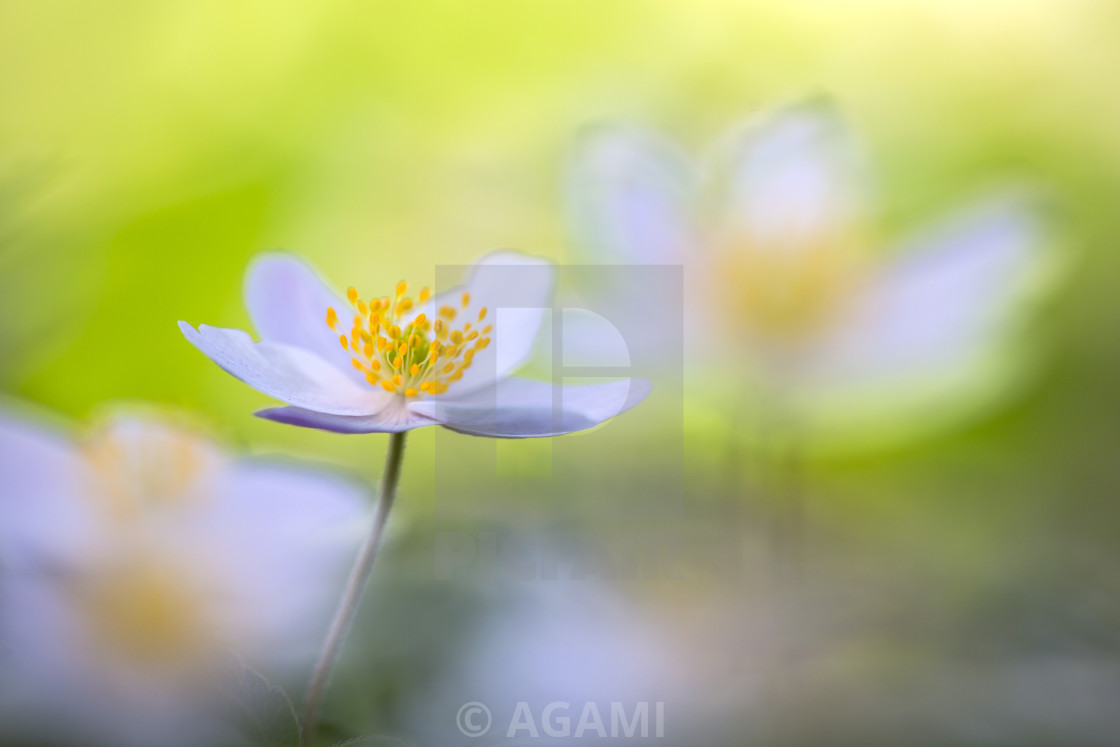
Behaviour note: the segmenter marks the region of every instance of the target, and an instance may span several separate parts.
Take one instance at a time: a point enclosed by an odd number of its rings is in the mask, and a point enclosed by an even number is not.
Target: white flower
[[[590,428],[634,406],[648,394],[648,384],[640,378],[579,386],[562,386],[509,376],[528,358],[545,311],[552,307],[553,269],[547,262],[508,251],[492,253],[476,264],[465,286],[434,296],[424,287],[414,301],[405,282],[398,283],[391,295],[366,299],[350,287],[345,301],[334,293],[301,260],[286,254],[266,254],[254,260],[247,277],[246,305],[262,340],[255,343],[245,331],[179,324],[192,343],[233,376],[290,406],[256,413],[271,420],[343,433],[398,432],[434,424],[472,435],[511,438],[554,436]]]
[[[1049,251],[1039,196],[1024,189],[1006,189],[981,200],[892,251],[877,252],[872,195],[863,152],[835,111],[824,103],[796,105],[755,119],[716,149],[709,163],[695,163],[673,144],[650,132],[604,127],[584,138],[571,168],[569,196],[578,246],[595,260],[615,263],[682,264],[688,276],[685,314],[707,368],[721,355],[729,368],[748,358],[747,371],[793,398],[810,391],[847,393],[850,409],[865,415],[879,405],[894,408],[894,395],[958,394],[968,374],[991,370],[1012,339],[1022,305],[1053,273],[1055,255]],[[861,391],[874,395],[875,403],[849,397]],[[743,388],[746,377],[739,375],[733,385]],[[697,360],[695,348],[685,360]]]
[[[335,477],[259,460],[234,457],[189,432],[150,418],[117,417],[86,438],[76,438],[28,419],[0,413],[0,725],[27,731],[37,739],[79,739],[87,744],[199,744],[216,737],[222,728],[215,712],[213,662],[232,651],[275,672],[305,666],[319,639],[341,583],[341,573],[357,542],[351,531],[366,515],[360,487]]]

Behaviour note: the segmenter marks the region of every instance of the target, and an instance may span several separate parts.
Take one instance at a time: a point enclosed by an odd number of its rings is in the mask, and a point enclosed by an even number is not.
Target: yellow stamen
[[[464,371],[472,365],[477,350],[485,348],[490,341],[491,324],[479,332],[471,327],[487,318],[488,308],[478,309],[477,318],[460,325],[455,321],[460,309],[447,305],[440,307],[433,320],[425,310],[410,320],[406,315],[418,305],[427,303],[432,297],[431,289],[422,287],[415,301],[407,295],[409,285],[403,280],[395,286],[393,297],[381,296],[362,301],[355,287],[348,288],[347,296],[356,311],[348,334],[340,334],[339,341],[343,348],[351,353],[351,366],[363,374],[368,384],[405,397],[432,396],[446,392],[450,384],[462,378]],[[335,330],[339,323],[338,311],[328,306],[325,317],[328,326]],[[466,310],[472,301],[468,291],[460,294],[461,308]]]

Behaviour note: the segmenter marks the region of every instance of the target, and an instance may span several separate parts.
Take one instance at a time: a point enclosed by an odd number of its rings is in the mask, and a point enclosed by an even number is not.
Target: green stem
[[[377,510],[371,530],[360,550],[352,568],[341,599],[313,672],[304,703],[301,722],[301,744],[307,746],[315,734],[321,704],[330,675],[358,608],[380,546],[390,510],[393,504],[398,484],[404,448],[405,432],[392,433],[386,460]]]

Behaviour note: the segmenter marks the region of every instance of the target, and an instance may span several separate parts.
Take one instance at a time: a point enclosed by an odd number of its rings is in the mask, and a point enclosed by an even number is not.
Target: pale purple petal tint
[[[69,553],[88,544],[90,529],[96,523],[92,507],[75,498],[88,468],[65,436],[50,429],[27,427],[26,418],[7,411],[0,414],[0,473],[5,489],[0,494],[0,564],[15,568],[34,558]]]
[[[687,155],[674,144],[654,133],[632,128],[600,127],[586,133],[578,144],[568,175],[568,205],[578,245],[587,250],[593,260],[630,264],[679,264],[684,262],[696,239],[691,212],[698,172]]]
[[[978,201],[904,243],[873,275],[845,320],[819,344],[814,366],[837,376],[880,376],[958,366],[1012,332],[1017,319],[1013,311],[1043,282],[1052,269],[1042,197],[1026,190],[1003,192]]]
[[[529,438],[561,435],[591,428],[630,409],[644,399],[650,392],[650,384],[641,378],[594,384],[555,386],[546,382],[516,378],[508,378],[487,389],[474,392],[466,397],[448,400],[432,399],[414,406],[414,410],[427,414],[452,430],[473,435],[507,438]]]
[[[0,707],[0,721],[16,730],[26,721],[37,731],[50,724],[52,743],[145,744],[214,744],[221,720],[208,685],[213,657],[235,654],[269,665],[275,672],[302,671],[324,630],[367,513],[362,484],[309,468],[231,455],[189,429],[149,416],[117,416],[85,434],[46,425],[41,414],[0,414],[0,521]]]
[[[434,398],[410,405],[407,419],[395,421],[376,416],[352,417],[325,414],[295,407],[274,408],[257,412],[258,416],[278,422],[340,433],[371,433],[404,431],[428,425],[440,425],[464,434],[501,438],[526,438],[556,436],[591,428],[631,408],[645,398],[650,390],[649,383],[639,378],[598,384],[554,386],[546,382],[514,378],[507,378],[488,388],[457,399]]]
[[[755,117],[726,144],[719,163],[728,169],[722,178],[718,231],[748,239],[755,247],[792,250],[839,231],[850,230],[866,217],[867,205],[866,163],[861,148],[839,114],[823,100],[805,103]]]
[[[413,412],[408,408],[394,408],[393,412],[362,416],[349,416],[337,415],[290,406],[260,410],[256,412],[256,416],[279,423],[322,430],[344,434],[385,433],[401,432],[424,426],[443,424],[438,421]]]

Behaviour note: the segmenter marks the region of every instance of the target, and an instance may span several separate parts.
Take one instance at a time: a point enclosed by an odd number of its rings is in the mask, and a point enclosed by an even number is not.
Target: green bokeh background
[[[647,122],[700,149],[748,113],[807,95],[830,94],[867,139],[879,168],[885,233],[914,228],[969,191],[1008,175],[1048,183],[1063,205],[1062,237],[1072,269],[1035,333],[1048,362],[1029,387],[998,410],[927,437],[818,461],[807,468],[809,525],[819,564],[851,569],[846,580],[889,595],[897,585],[927,588],[928,596],[906,607],[905,624],[864,628],[878,654],[909,662],[959,654],[969,642],[1008,638],[1030,653],[1040,646],[1023,622],[1043,618],[1102,660],[1115,661],[1120,645],[1110,627],[1120,622],[1116,585],[1119,468],[1116,382],[1120,373],[1120,88],[1120,4],[1103,0],[686,2],[504,1],[398,3],[288,2],[95,3],[6,1],[0,5],[0,382],[3,392],[85,420],[110,402],[143,400],[186,408],[226,438],[261,453],[281,452],[343,465],[373,479],[378,475],[385,439],[342,437],[282,427],[250,417],[269,400],[229,377],[184,341],[175,321],[246,327],[240,292],[244,269],[255,252],[279,247],[297,250],[337,283],[375,290],[405,278],[424,284],[438,264],[465,264],[491,248],[510,247],[563,260],[570,251],[561,190],[565,158],[580,127],[607,119]],[[728,446],[717,402],[699,395],[685,402],[684,467],[692,516],[741,521],[749,535],[751,518],[718,472]],[[400,512],[418,523],[432,516],[436,437],[429,428],[412,436]],[[618,475],[650,464],[650,445],[614,438],[602,431],[612,457],[590,465],[612,489],[626,490]],[[1098,592],[1106,595],[1087,621],[1068,612]],[[508,460],[533,459],[532,444],[508,446]],[[382,572],[407,574],[404,550]],[[533,499],[563,502],[563,483]],[[866,570],[892,565],[887,581]],[[641,422],[656,427],[656,406]]]

